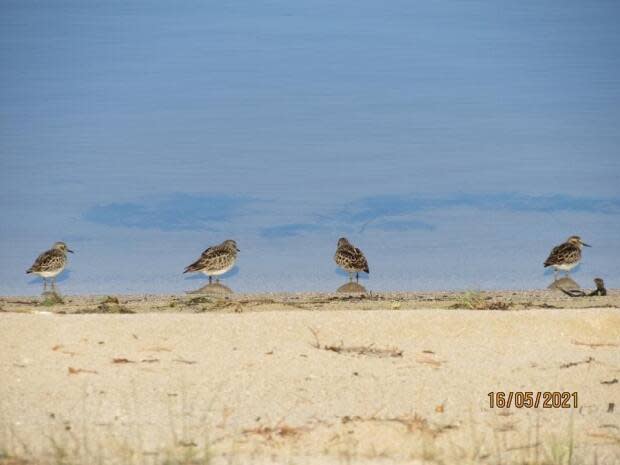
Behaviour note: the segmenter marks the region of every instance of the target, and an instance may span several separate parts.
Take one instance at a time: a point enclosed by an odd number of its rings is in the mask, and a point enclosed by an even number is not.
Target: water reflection
[[[195,290],[191,291],[187,291],[187,294],[200,294],[221,295],[225,295],[233,293],[232,289],[227,286],[222,284],[219,281],[214,283],[209,283]]]
[[[48,284],[48,279],[43,279],[43,290],[42,295],[44,298],[48,295],[60,295],[57,289],[56,284],[56,280],[55,278],[51,278],[49,283]]]
[[[576,281],[569,277],[567,276],[558,279],[553,281],[548,287],[548,289],[559,290],[569,290],[580,289],[581,287]]]
[[[363,286],[356,282],[348,282],[340,286],[336,291],[336,292],[341,293],[367,293],[367,289]]]
[[[53,283],[50,290],[48,290],[45,288],[41,295],[43,300],[42,303],[47,306],[55,305],[64,303],[62,296]]]

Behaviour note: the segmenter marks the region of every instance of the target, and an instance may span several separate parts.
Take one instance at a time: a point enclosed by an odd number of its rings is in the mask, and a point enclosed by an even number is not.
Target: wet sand
[[[550,291],[477,293],[317,294],[144,296],[90,297],[65,296],[61,305],[25,297],[2,297],[0,305],[0,463],[129,463],[133,464],[274,463],[443,463],[447,464],[494,463],[620,463],[620,292],[615,290],[605,297],[572,298]],[[499,391],[554,391],[578,393],[578,408],[490,408],[488,393]]]

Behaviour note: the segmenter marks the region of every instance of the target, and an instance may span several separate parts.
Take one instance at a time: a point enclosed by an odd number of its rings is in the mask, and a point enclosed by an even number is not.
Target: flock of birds
[[[185,268],[184,273],[193,272],[201,272],[208,276],[210,284],[214,275],[219,282],[217,277],[229,271],[234,267],[239,250],[235,241],[229,239],[220,244],[207,248],[196,261]],[[67,253],[73,253],[64,242],[56,242],[51,249],[44,252],[38,256],[34,263],[26,272],[35,274],[43,278],[45,289],[47,285],[47,280],[50,279],[51,285],[55,286],[55,277],[63,271],[67,263]],[[583,246],[588,247],[591,246],[583,242],[579,236],[571,236],[563,243],[553,248],[549,256],[544,263],[544,267],[554,267],[556,280],[560,271],[564,271],[567,275],[581,260]],[[362,251],[350,243],[348,239],[342,237],[338,241],[334,259],[337,265],[349,274],[350,281],[352,281],[354,274],[358,282],[360,272],[370,273],[367,260]]]

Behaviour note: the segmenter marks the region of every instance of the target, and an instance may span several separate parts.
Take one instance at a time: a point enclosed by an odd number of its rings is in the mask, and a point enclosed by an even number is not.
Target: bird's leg
[[[356,283],[359,283],[359,272],[356,272]]]
[[[353,277],[351,272],[347,273],[349,274],[349,282],[352,282],[353,281]]]
[[[213,283],[212,282],[212,277],[213,276],[209,275],[209,284]]]
[[[48,291],[47,290],[47,280],[44,276],[43,278],[44,282],[44,292]]]
[[[52,277],[51,280],[51,285],[53,290],[55,291],[56,289],[56,277]]]
[[[218,277],[216,277],[216,283],[219,283],[220,281]]]
[[[554,281],[557,281],[558,280],[559,270],[556,268],[554,271]]]

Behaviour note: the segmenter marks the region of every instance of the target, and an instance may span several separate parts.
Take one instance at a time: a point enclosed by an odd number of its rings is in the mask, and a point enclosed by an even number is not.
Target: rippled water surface
[[[178,292],[203,286],[205,277],[181,274],[206,246],[234,237],[241,250],[237,267],[223,279],[235,291],[334,290],[347,280],[331,260],[338,237],[345,235],[366,252],[372,273],[362,283],[370,290],[533,288],[546,286],[552,278],[541,266],[551,247],[576,233],[592,244],[574,277],[586,287],[599,275],[612,287],[620,287],[620,7],[617,1],[409,1],[133,2],[9,1],[0,5],[0,294],[38,294],[42,281],[24,273],[39,252],[62,239],[76,251],[58,284],[65,293]]]

